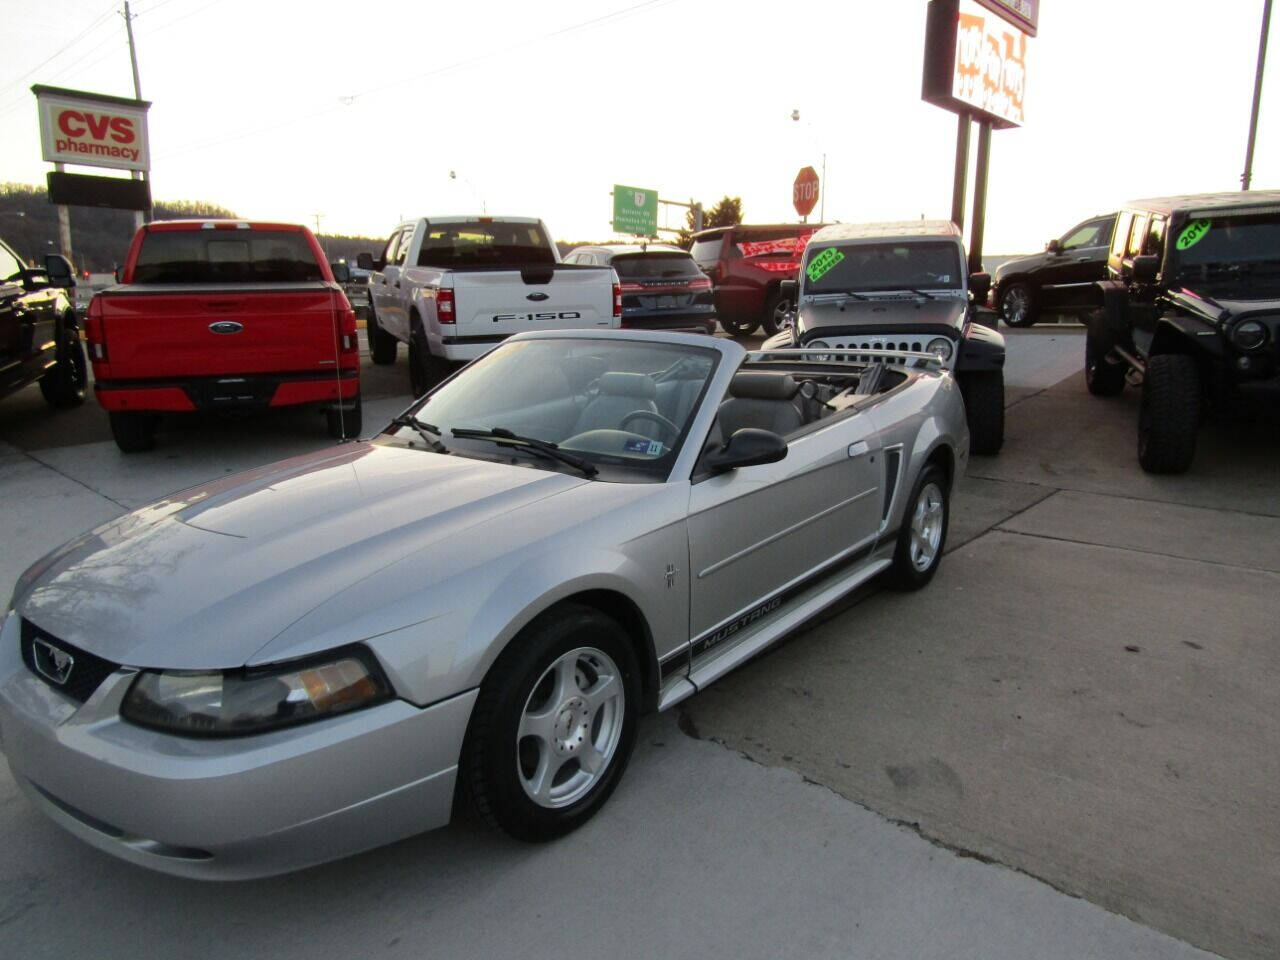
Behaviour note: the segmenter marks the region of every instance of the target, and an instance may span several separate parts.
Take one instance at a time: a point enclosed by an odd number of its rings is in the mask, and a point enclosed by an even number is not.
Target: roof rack
[[[942,369],[942,360],[935,354],[926,352],[878,349],[810,348],[788,348],[748,351],[747,360],[795,359],[804,362],[828,363],[834,361],[863,366],[869,366],[877,362],[882,362],[915,368]]]

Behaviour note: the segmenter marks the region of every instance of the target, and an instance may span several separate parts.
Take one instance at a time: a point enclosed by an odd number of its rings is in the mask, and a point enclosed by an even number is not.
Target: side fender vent
[[[882,511],[882,524],[886,523],[889,517],[899,479],[902,457],[902,448],[898,446],[887,449],[885,453],[885,476],[884,497]]]

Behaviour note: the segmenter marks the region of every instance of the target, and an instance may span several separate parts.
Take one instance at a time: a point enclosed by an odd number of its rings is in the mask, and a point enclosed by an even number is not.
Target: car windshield
[[[962,290],[962,275],[958,245],[943,241],[859,243],[841,247],[828,247],[809,251],[804,266],[804,293],[809,294],[924,289]]]
[[[506,264],[545,265],[557,262],[554,251],[539,224],[482,219],[473,221],[431,222],[423,239],[416,265],[451,269],[481,266],[500,266]]]
[[[244,283],[317,281],[322,279],[321,269],[306,237],[302,232],[264,229],[196,228],[186,230],[149,230],[144,234],[134,270],[133,281],[140,284]]]
[[[412,408],[417,423],[405,422],[391,434],[400,441],[450,454],[503,460],[616,482],[660,482],[668,477],[720,354],[704,347],[620,339],[563,338],[504,342]],[[558,458],[537,447],[548,444],[570,458]],[[583,461],[591,470],[567,461]],[[424,443],[423,429],[433,441]]]
[[[1176,281],[1208,288],[1212,296],[1261,294],[1274,297],[1280,288],[1280,213],[1270,212],[1265,214],[1191,218],[1173,235],[1170,261]]]
[[[629,253],[616,255],[612,260],[612,265],[621,280],[642,280],[672,278],[696,278],[702,274],[689,254],[681,252],[661,252],[651,251],[644,253]]]

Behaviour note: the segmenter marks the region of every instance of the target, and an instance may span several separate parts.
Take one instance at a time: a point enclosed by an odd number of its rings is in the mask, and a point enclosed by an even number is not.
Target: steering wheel
[[[668,446],[672,446],[679,436],[681,428],[672,421],[662,415],[655,412],[641,409],[630,412],[624,417],[619,425],[619,429],[626,430],[629,423],[634,420],[646,420],[659,426],[667,435],[662,438]]]

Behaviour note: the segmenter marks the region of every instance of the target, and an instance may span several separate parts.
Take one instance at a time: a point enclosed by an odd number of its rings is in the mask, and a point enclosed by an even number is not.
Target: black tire
[[[998,312],[1007,326],[1015,328],[1023,328],[1033,326],[1039,319],[1036,290],[1029,284],[1022,281],[1014,281],[1001,289],[997,306]]]
[[[791,300],[783,298],[780,290],[775,290],[767,297],[761,317],[761,326],[765,336],[773,336],[781,330],[785,316],[791,309]]]
[[[972,453],[979,455],[996,455],[1003,445],[1005,405],[1003,373],[998,370],[961,373],[958,378],[965,405],[966,417],[970,432],[970,448]]]
[[[409,368],[411,392],[415,398],[421,397],[447,377],[451,371],[451,365],[447,360],[435,356],[431,353],[424,333],[418,321],[412,325],[409,349]]]
[[[378,322],[370,299],[367,310],[366,331],[372,362],[376,365],[390,365],[395,363],[398,343],[395,337],[383,330]]]
[[[896,588],[907,590],[920,589],[931,580],[942,558],[949,522],[949,487],[943,470],[935,464],[929,464],[922,471],[908,501],[889,574],[889,583]],[[924,527],[925,514],[933,514],[927,505],[922,508],[922,503],[933,501],[935,495],[940,508],[940,518],[931,518],[939,523],[936,547],[932,546],[931,527]],[[925,557],[921,546],[926,542],[933,548],[926,564],[921,562]]]
[[[722,329],[732,337],[744,337],[749,336],[759,329],[759,319],[744,319],[732,318],[720,315],[718,319]]]
[[[1148,358],[1145,371],[1138,429],[1138,458],[1143,470],[1150,473],[1173,474],[1185,472],[1194,460],[1197,430],[1200,423],[1202,402],[1199,371],[1194,357],[1180,354],[1161,354]]]
[[[639,671],[632,643],[617,622],[592,608],[569,604],[553,608],[534,620],[503,652],[482,682],[464,743],[459,769],[459,796],[482,821],[526,842],[546,841],[564,835],[584,823],[604,804],[623,774],[636,738],[640,692]],[[552,807],[553,800],[535,801],[525,783],[536,778],[537,762],[544,752],[560,773],[566,773],[564,803]],[[597,708],[599,713],[587,721],[575,701],[608,674],[618,681],[623,704]],[[546,714],[555,713],[553,745],[534,736],[520,736],[527,709],[545,690],[548,695]],[[607,762],[594,774],[578,764],[573,723],[579,722],[577,743],[602,737],[609,730]],[[570,660],[583,664],[582,671],[573,668],[575,687],[562,688],[567,699],[559,704],[552,666]],[[610,672],[589,675],[590,661],[577,660],[576,650],[603,654]],[[567,733],[561,739],[560,728],[567,714]],[[573,777],[586,780],[575,788]]]
[[[44,399],[52,407],[62,409],[75,407],[84,403],[87,381],[87,363],[84,348],[78,329],[68,323],[61,328],[55,366],[40,379],[39,384]]]
[[[1093,396],[1106,397],[1119,395],[1125,387],[1126,365],[1108,362],[1106,358],[1107,351],[1099,342],[1091,328],[1086,333],[1085,364],[1084,370],[1087,389]]]
[[[156,442],[156,433],[159,421],[159,415],[154,413],[136,412],[110,412],[108,416],[112,436],[120,450],[125,453],[135,453],[154,449]]]
[[[327,430],[330,436],[336,439],[348,439],[360,436],[362,429],[362,397],[358,391],[354,399],[353,409],[340,410],[336,407],[326,411]]]

